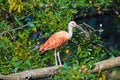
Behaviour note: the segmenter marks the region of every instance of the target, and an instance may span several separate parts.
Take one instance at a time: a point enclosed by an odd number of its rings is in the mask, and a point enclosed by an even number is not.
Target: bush
[[[1,0],[0,3],[0,14],[0,32],[1,30],[0,37],[0,53],[1,51],[0,58],[0,73],[3,74],[9,74],[29,69],[33,69],[38,68],[49,66],[55,64],[54,61],[53,51],[49,51],[45,54],[43,55],[39,55],[39,53],[38,49],[35,49],[36,46],[42,44],[46,39],[44,38],[47,38],[55,32],[61,30],[67,30],[67,25],[69,21],[74,20],[74,16],[73,15],[79,14],[79,16],[82,16],[82,13],[87,12],[89,12],[90,7],[94,7],[93,12],[96,12],[103,8],[108,8],[106,7],[110,6],[111,1],[107,0],[108,1],[101,0],[97,1],[97,0],[93,2],[92,0],[81,0],[77,1],[73,0],[71,1],[65,0],[51,1],[45,0],[47,1],[41,0]],[[95,66],[93,64],[96,62],[106,58],[105,49],[101,40],[101,38],[94,33],[90,33],[91,37],[91,40],[86,39],[84,35],[79,30],[75,31],[74,30],[74,35],[72,39],[73,44],[71,42],[63,47],[60,51],[63,64],[64,62],[68,63],[66,65],[72,66],[66,71],[67,70],[62,70],[62,74],[58,74],[60,76],[65,76],[64,79],[69,79],[70,75],[74,80],[76,75],[79,79],[83,79],[81,78],[87,79],[92,77],[95,75],[84,73],[86,74],[79,74],[78,69],[82,69],[80,65],[86,66],[86,69],[91,69]],[[58,78],[57,74],[54,79]],[[73,71],[73,74],[69,73]],[[79,68],[77,67],[80,66]],[[63,73],[68,73],[66,74]]]

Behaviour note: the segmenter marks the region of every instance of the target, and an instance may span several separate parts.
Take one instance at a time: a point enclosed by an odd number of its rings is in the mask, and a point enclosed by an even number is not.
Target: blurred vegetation
[[[39,53],[38,49],[34,49],[37,44],[38,46],[43,43],[46,39],[47,38],[55,32],[58,31],[63,30],[67,30],[67,25],[69,21],[74,20],[74,15],[79,14],[79,16],[83,16],[83,12],[90,13],[98,12],[102,9],[104,9],[109,10],[112,5],[114,7],[116,4],[111,0],[70,0],[72,1],[66,0],[0,0],[0,74],[9,74],[25,70],[32,69],[40,68],[52,65],[55,65],[54,57],[53,52],[52,50],[47,52],[43,55],[39,55]],[[67,44],[61,49],[60,50],[62,61],[65,65],[63,69],[61,69],[60,73],[52,78],[57,79],[74,79],[95,79],[104,80],[106,75],[102,74],[95,74],[97,75],[90,74],[88,70],[92,69],[94,67],[94,63],[99,61],[110,57],[111,55],[114,56],[112,53],[114,53],[113,51],[109,57],[107,53],[106,49],[103,42],[100,37],[93,32],[90,32],[91,38],[90,40],[86,39],[86,37],[78,30],[74,30],[74,34],[72,39],[72,43],[68,42],[70,44]],[[114,8],[118,10],[120,7],[116,7]],[[22,26],[26,25],[27,23],[27,26],[23,27]],[[81,72],[84,70],[85,68],[85,72]],[[15,29],[18,28],[20,29]]]

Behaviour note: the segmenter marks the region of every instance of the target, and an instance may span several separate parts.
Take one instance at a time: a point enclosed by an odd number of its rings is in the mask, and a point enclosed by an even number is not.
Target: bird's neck
[[[73,34],[72,29],[73,31],[73,27],[69,26],[68,27],[68,37],[71,38]]]

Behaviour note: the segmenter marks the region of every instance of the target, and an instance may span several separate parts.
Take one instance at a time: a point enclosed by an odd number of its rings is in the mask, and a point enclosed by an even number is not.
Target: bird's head
[[[73,27],[73,28],[78,26],[76,22],[74,21],[70,21],[68,25],[69,27]]]

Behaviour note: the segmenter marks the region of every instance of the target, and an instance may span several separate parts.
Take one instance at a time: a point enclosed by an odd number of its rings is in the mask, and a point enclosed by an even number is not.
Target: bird
[[[78,26],[80,25],[76,25],[78,24],[74,21],[70,21],[68,24],[68,32],[66,31],[61,30],[61,31],[55,33],[49,37],[47,41],[40,46],[39,50],[40,54],[42,54],[46,51],[48,50],[52,50],[53,49],[54,50],[55,62],[55,63],[57,67],[58,63],[59,60],[59,65],[62,65],[61,60],[59,54],[59,50],[66,42],[72,38],[73,32],[73,28],[77,27]],[[58,49],[58,53],[57,51]],[[58,60],[57,62],[57,58]]]

